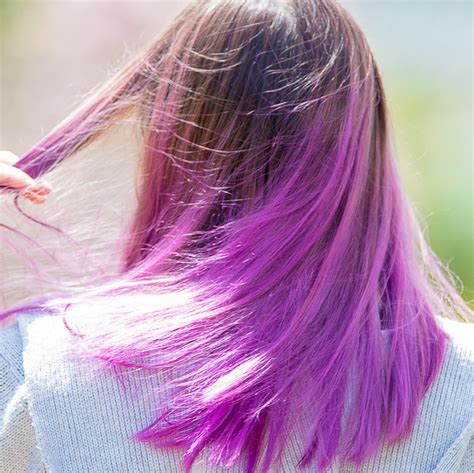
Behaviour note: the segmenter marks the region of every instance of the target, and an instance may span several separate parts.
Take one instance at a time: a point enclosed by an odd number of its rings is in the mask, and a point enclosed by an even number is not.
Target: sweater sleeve
[[[443,320],[439,319],[443,328],[452,338],[462,369],[459,369],[459,376],[462,380],[466,394],[464,401],[466,405],[466,410],[469,414],[466,415],[466,425],[462,431],[449,448],[441,459],[433,473],[460,472],[458,473],[470,472],[474,472],[474,344],[474,323],[457,322],[449,319]]]
[[[466,451],[462,458],[460,466],[460,471],[474,471],[474,435],[471,435],[469,441]]]
[[[6,329],[0,330],[0,471],[7,473],[38,473],[48,472],[41,459],[41,454],[37,446],[36,436],[28,407],[28,393],[22,369],[22,347],[21,338],[17,324]]]
[[[434,471],[434,473],[457,472],[461,473],[474,471],[474,419],[471,420],[467,427],[451,446],[441,460]]]

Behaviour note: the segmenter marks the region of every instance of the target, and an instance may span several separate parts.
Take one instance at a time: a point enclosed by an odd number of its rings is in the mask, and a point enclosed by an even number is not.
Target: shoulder
[[[10,370],[13,376],[19,380],[23,379],[22,351],[23,349],[22,339],[18,323],[15,323],[6,328],[0,328],[0,359],[5,369]]]
[[[438,324],[449,337],[444,360],[439,373],[436,379],[423,400],[421,412],[421,418],[418,426],[423,437],[430,440],[432,445],[436,440],[440,447],[437,454],[432,457],[437,457],[433,471],[437,472],[458,471],[464,471],[466,461],[473,462],[471,451],[473,447],[474,423],[474,324],[467,322],[437,317]]]
[[[14,324],[6,328],[0,329],[0,429],[3,423],[4,416],[7,411],[8,404],[17,391],[24,382],[24,373],[22,359],[22,352],[23,348],[21,335],[19,329],[18,324]]]
[[[436,319],[440,327],[450,336],[451,344],[455,347],[456,351],[463,353],[467,358],[472,360],[474,357],[474,322],[467,322],[459,320],[450,319],[443,317],[437,316]]]
[[[438,389],[447,388],[452,395],[447,399],[451,399],[453,404],[459,405],[463,410],[467,409],[465,413],[474,416],[473,406],[474,360],[474,323],[470,323],[461,321],[437,317],[438,324],[449,337],[444,361],[437,379],[433,386]],[[462,401],[468,402],[468,406],[462,405]]]
[[[0,429],[2,427],[9,403],[24,381],[24,374],[22,362],[22,341],[18,325],[14,324],[6,328],[0,329]]]
[[[41,367],[42,363],[48,359],[57,359],[60,352],[64,349],[67,338],[67,332],[61,318],[50,315],[46,315],[35,312],[26,312],[17,315],[15,322],[8,327],[0,329],[0,359],[3,365],[3,369],[6,370],[20,382],[28,382],[29,367],[33,362],[35,370]]]
[[[28,392],[28,406],[44,461],[49,465],[52,471],[71,471],[71,465],[84,472],[107,471],[163,471],[163,465],[167,463],[174,466],[169,471],[178,471],[174,464],[179,465],[179,457],[167,452],[157,452],[148,445],[134,441],[133,435],[148,425],[155,415],[155,391],[162,383],[162,379],[145,373],[132,373],[128,376],[113,372],[104,365],[91,358],[83,356],[79,349],[80,338],[71,334],[60,315],[40,315],[32,313],[19,315],[16,328],[9,327],[10,335],[22,343],[14,343],[17,348],[16,358],[23,368],[25,384]]]
[[[439,317],[436,318],[441,329],[450,336],[447,344],[445,357],[438,376],[431,389],[441,391],[446,393],[445,401],[452,404],[453,408],[456,405],[462,411],[464,415],[471,418],[474,417],[473,403],[474,363],[474,324],[466,322]]]
[[[29,409],[29,399],[23,364],[23,340],[18,322],[6,327],[0,329],[0,471],[45,471],[42,464],[41,453],[37,447],[36,434],[32,424]]]

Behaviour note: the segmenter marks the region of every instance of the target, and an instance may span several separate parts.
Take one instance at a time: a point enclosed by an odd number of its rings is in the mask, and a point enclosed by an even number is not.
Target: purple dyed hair
[[[159,448],[183,447],[187,472],[198,455],[204,452],[211,463],[229,465],[244,457],[247,471],[268,471],[285,447],[292,412],[306,405],[309,420],[301,450],[300,466],[315,463],[323,471],[338,458],[359,466],[387,442],[401,441],[410,434],[418,415],[420,402],[439,371],[448,337],[437,325],[434,314],[472,318],[472,312],[456,291],[454,280],[429,247],[401,186],[390,136],[386,100],[380,74],[363,33],[343,8],[330,0],[223,0],[194,2],[154,44],[119,73],[83,107],[34,147],[18,165],[37,178],[93,141],[113,124],[138,111],[143,140],[138,206],[124,252],[122,269],[115,279],[78,297],[52,299],[41,304],[64,314],[63,305],[93,307],[102,322],[82,335],[87,352],[113,366],[134,367],[153,372],[172,369],[168,381],[172,396],[151,424],[136,437]]]

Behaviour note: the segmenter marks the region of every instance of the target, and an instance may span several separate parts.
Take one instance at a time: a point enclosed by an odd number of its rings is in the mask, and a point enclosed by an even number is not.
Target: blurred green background
[[[474,298],[473,158],[473,105],[472,101],[473,73],[472,37],[473,29],[472,3],[468,1],[355,1],[341,2],[354,16],[365,31],[380,66],[385,81],[403,178],[411,199],[421,215],[430,242],[439,256],[460,278],[464,286],[463,297],[472,302]],[[50,1],[0,0],[1,80],[0,148],[22,154],[71,110],[83,94],[102,80],[136,50],[145,44],[166,25],[187,2],[183,1]]]

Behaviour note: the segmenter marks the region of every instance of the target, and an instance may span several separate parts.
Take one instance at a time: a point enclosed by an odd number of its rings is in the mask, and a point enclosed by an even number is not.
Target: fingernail
[[[45,201],[44,197],[52,191],[52,187],[43,182],[36,182],[32,185],[28,186],[22,190],[21,194],[26,198],[31,201],[35,203],[42,203]]]
[[[45,201],[43,200],[45,199],[41,197],[37,194],[30,191],[23,191],[21,195],[27,199],[31,201],[36,203],[41,200]]]
[[[42,195],[41,196],[49,194],[52,190],[52,187],[44,183],[37,183],[36,185],[29,189],[33,192],[38,195]]]

